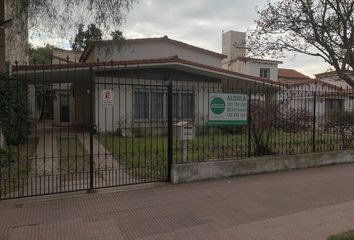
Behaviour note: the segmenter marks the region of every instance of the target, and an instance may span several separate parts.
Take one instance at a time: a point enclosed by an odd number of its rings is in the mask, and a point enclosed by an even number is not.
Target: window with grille
[[[260,77],[263,78],[270,79],[270,69],[268,68],[261,68],[260,71]]]

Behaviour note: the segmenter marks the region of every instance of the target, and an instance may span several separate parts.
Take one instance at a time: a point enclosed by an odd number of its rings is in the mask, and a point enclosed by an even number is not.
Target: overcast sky
[[[166,35],[170,38],[215,51],[221,53],[221,39],[222,31],[234,30],[239,31],[245,31],[250,27],[254,26],[254,21],[257,17],[257,8],[263,8],[267,0],[180,0],[176,1],[166,0],[140,0],[127,15],[126,20],[121,27],[124,33],[127,38],[158,37]],[[322,59],[318,58],[301,55],[294,56],[290,54],[286,59],[279,59],[284,62],[280,67],[289,68],[294,68],[310,76],[314,74],[326,71],[328,69],[328,65],[324,63]],[[49,40],[58,45],[66,48],[70,46],[67,39],[59,39],[55,37],[50,37]],[[32,42],[37,42],[32,36]]]

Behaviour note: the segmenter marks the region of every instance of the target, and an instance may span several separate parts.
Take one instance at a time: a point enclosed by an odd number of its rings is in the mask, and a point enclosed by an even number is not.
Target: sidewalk
[[[238,239],[242,240],[255,239],[270,240],[301,239],[325,239],[332,234],[354,229],[354,163],[320,168],[261,175],[177,185],[164,184],[143,189],[125,191],[105,190],[96,194],[77,193],[62,195],[4,201],[0,202],[0,239],[141,239]]]

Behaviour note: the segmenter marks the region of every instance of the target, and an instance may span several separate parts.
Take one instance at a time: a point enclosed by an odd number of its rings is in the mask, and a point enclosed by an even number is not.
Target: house
[[[53,64],[58,64],[73,63],[77,63],[79,62],[82,51],[67,50],[63,49],[56,48],[52,49]]]
[[[352,88],[349,84],[344,81],[343,79],[339,78],[338,74],[334,71],[330,71],[328,72],[317,74],[315,75],[317,79],[318,79],[329,84],[331,84],[343,89],[346,89],[351,90]],[[348,71],[349,76],[354,80],[354,72],[352,71]]]
[[[262,78],[269,79],[274,81],[278,81],[278,65],[282,63],[281,61],[263,59],[247,57],[246,48],[246,34],[243,32],[229,31],[222,34],[222,53],[228,57],[222,60],[222,65],[224,69]]]
[[[286,101],[289,105],[296,109],[301,109],[306,111],[309,113],[314,114],[314,109],[316,112],[316,117],[321,118],[333,111],[340,111],[344,110],[349,111],[353,111],[353,101],[349,94],[344,94],[341,88],[333,84],[317,79],[312,79],[309,77],[294,69],[278,68],[278,75],[279,73],[278,81],[283,84],[284,94],[279,95],[280,99]],[[315,92],[316,94],[316,100],[315,97]]]
[[[209,93],[222,92],[248,93],[249,89],[260,88],[275,88],[275,81],[232,71],[222,68],[222,60],[228,56],[171,39],[165,36],[160,38],[151,38],[127,40],[123,44],[119,41],[104,41],[90,42],[83,52],[80,58],[80,63],[55,64],[47,66],[19,66],[13,70],[17,75],[29,78],[33,81],[42,81],[50,82],[58,95],[54,103],[54,125],[90,127],[90,109],[94,110],[94,121],[99,130],[114,131],[121,129],[132,131],[136,128],[155,125],[154,131],[162,130],[157,126],[166,124],[167,114],[167,87],[169,82],[173,82],[173,116],[175,120],[186,120],[191,121],[198,125],[206,124],[208,119],[208,101]],[[112,96],[108,104],[105,98],[107,95]],[[90,83],[94,86],[92,90]]]
[[[339,87],[320,80],[314,79],[304,80],[306,79],[298,80],[300,81],[287,84],[284,88],[286,90],[280,92],[278,96],[279,100],[284,102],[290,106],[295,109],[301,109],[307,112],[311,115],[316,115],[316,124],[319,125],[320,123],[325,124],[324,119],[328,119],[325,117],[333,111],[354,111],[354,100],[352,93],[344,91]]]
[[[221,68],[221,60],[228,56],[201,48],[185,43],[168,38],[168,35],[160,38],[129,39],[122,42],[122,40],[100,41],[93,41],[88,43],[81,56],[80,61],[86,63],[92,63],[98,60],[103,62],[116,61],[131,61],[145,59],[152,59],[167,58],[173,56],[177,56],[182,59],[193,62],[214,67]]]
[[[310,81],[311,79],[311,78],[294,69],[280,68],[278,68],[278,81],[281,83],[290,85],[295,84],[300,84],[305,82],[306,83]]]

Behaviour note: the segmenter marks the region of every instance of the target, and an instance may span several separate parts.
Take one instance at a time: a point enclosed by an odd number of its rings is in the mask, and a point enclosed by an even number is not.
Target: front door
[[[70,111],[69,100],[69,96],[67,95],[60,95],[60,122],[63,123],[69,123],[70,121]]]

